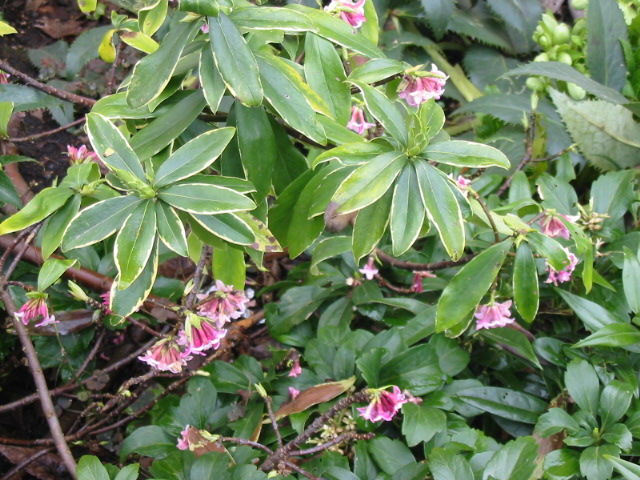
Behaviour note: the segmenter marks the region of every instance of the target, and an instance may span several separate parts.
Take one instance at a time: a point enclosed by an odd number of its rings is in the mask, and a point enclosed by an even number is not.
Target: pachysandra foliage
[[[564,24],[536,1],[415,1],[388,5],[374,0],[335,0],[318,9],[303,5],[263,6],[228,0],[121,2],[129,15],[114,14],[98,48],[102,60],[114,61],[116,39],[144,53],[117,92],[99,99],[86,118],[86,131],[95,154],[75,151],[66,177],[0,223],[0,235],[17,232],[42,222],[41,247],[46,261],[16,316],[27,326],[58,328],[47,302],[53,286],[70,267],[97,256],[114,277],[103,308],[122,329],[132,316],[150,318],[141,307],[161,296],[159,263],[173,257],[204,258],[212,248],[211,286],[179,284],[181,304],[168,307],[176,319],[139,358],[156,371],[180,375],[228,341],[229,328],[254,306],[244,292],[248,260],[264,271],[264,255],[283,252],[304,263],[263,293],[279,292],[279,302],[265,305],[266,326],[276,342],[266,360],[243,355],[231,363],[211,358],[187,384],[186,395],[163,397],[151,411],[151,424],[134,430],[120,446],[121,462],[134,454],[154,458],[149,473],[159,478],[281,478],[490,479],[640,478],[636,464],[640,449],[639,308],[638,159],[637,86],[640,21],[633,1],[581,2],[587,18]],[[78,466],[78,478],[138,478],[138,463],[108,472],[96,457],[84,456]],[[447,38],[469,42],[461,65],[450,63],[437,41]],[[76,284],[69,288],[76,299],[94,304]],[[0,86],[0,103],[12,92]],[[19,98],[6,112],[22,110]],[[17,196],[7,189],[5,203]],[[319,413],[322,425],[308,420]]]

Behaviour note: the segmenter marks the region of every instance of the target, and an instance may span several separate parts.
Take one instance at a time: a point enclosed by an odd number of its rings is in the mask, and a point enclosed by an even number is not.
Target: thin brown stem
[[[494,234],[494,238],[496,243],[500,242],[499,236],[499,232],[496,225],[492,215],[486,203],[478,193],[472,190],[469,190],[470,194],[477,200],[485,214],[492,229]]]
[[[185,304],[186,308],[191,309],[194,305],[196,300],[196,296],[200,289],[202,281],[203,274],[206,263],[210,257],[212,251],[210,247],[206,245],[202,247],[201,255],[195,270],[193,278],[193,284],[192,288],[187,297]]]
[[[14,68],[5,61],[0,59],[0,69],[20,79],[26,84],[55,97],[76,104],[91,108],[96,102],[96,100],[86,97],[68,92],[42,83],[22,72]]]
[[[283,444],[282,436],[280,432],[274,412],[272,406],[272,400],[269,396],[265,396],[264,398],[267,409],[268,414],[271,421],[273,430],[276,435],[277,441],[279,448],[282,448]]]
[[[9,480],[15,476],[23,470],[23,469],[36,460],[45,455],[53,450],[53,447],[48,447],[34,454],[29,456],[23,461],[14,467],[4,475],[0,479],[1,480]]]
[[[16,143],[32,141],[48,136],[50,136],[66,130],[75,126],[80,125],[86,121],[85,117],[81,118],[63,126],[54,129],[24,137],[20,137],[6,138],[5,140],[9,142]]]
[[[262,450],[271,455],[271,454],[275,453],[271,449],[257,442],[252,441],[234,437],[226,437],[222,436],[218,439],[223,442],[235,443],[235,444],[243,446],[247,446],[258,449]]]
[[[380,249],[376,249],[375,254],[379,259],[385,263],[395,267],[407,270],[439,270],[459,266],[467,263],[478,255],[478,253],[474,253],[455,261],[445,261],[429,263],[420,263],[400,260],[390,256]]]
[[[355,432],[346,432],[339,435],[335,438],[327,442],[308,449],[289,452],[291,456],[301,456],[318,453],[328,449],[334,446],[349,440],[369,440],[375,437],[375,433],[372,432],[363,434]]]
[[[107,75],[107,79],[105,91],[105,96],[112,94],[114,90],[115,77],[116,73],[117,66],[121,61],[122,53],[124,49],[124,42],[121,40],[119,40],[116,49],[116,53],[114,61],[111,66]]]

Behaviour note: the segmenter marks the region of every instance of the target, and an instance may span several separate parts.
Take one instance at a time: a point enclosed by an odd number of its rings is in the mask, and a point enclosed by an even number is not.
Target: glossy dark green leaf
[[[402,114],[399,109],[399,104],[388,99],[381,91],[362,82],[350,80],[350,82],[358,87],[361,91],[368,110],[384,128],[393,137],[405,147],[408,143],[408,134]]]
[[[435,226],[438,231],[447,253],[455,260],[461,257],[464,251],[465,241],[464,223],[460,206],[456,197],[449,185],[447,180],[442,173],[424,160],[414,162],[417,176],[420,194],[429,219]]]
[[[96,456],[90,455],[84,455],[79,460],[76,473],[78,477],[84,480],[110,480],[107,470]]]
[[[307,82],[326,102],[333,116],[337,121],[346,126],[349,119],[350,105],[350,89],[346,82],[346,76],[341,58],[332,43],[312,33],[307,33],[305,43],[305,52],[304,71]]]
[[[317,265],[323,261],[343,254],[351,250],[351,236],[336,236],[327,238],[320,241],[313,250],[312,259],[310,270],[317,272]]]
[[[571,435],[577,433],[580,427],[577,421],[564,409],[554,407],[549,409],[547,412],[541,415],[535,427],[535,433],[544,438],[558,433],[566,429],[568,434]]]
[[[439,364],[436,350],[432,345],[422,344],[405,350],[382,366],[379,373],[379,384],[384,385],[396,385],[403,389],[408,389],[413,395],[420,396],[442,387],[446,377]]]
[[[54,259],[47,259],[40,268],[38,275],[38,280],[37,287],[38,291],[43,292],[58,280],[63,275],[65,271],[73,266],[77,260],[73,259]]]
[[[383,235],[389,222],[390,211],[392,203],[393,193],[390,188],[383,196],[369,206],[364,208],[358,212],[353,229],[352,242],[352,246],[353,252],[356,262],[369,253],[376,247]]]
[[[224,94],[226,90],[226,86],[215,64],[212,51],[208,48],[203,48],[200,53],[200,61],[199,76],[205,98],[208,105],[212,112],[217,112]]]
[[[272,106],[287,124],[299,131],[311,139],[322,144],[326,143],[326,136],[324,130],[316,118],[316,111],[331,115],[329,108],[324,100],[306,84],[299,72],[284,60],[271,54],[261,53],[256,56],[264,89],[264,95]]]
[[[91,113],[87,115],[87,126],[88,134],[95,151],[107,167],[123,170],[143,181],[146,179],[140,160],[123,135],[107,118],[95,113]]]
[[[359,141],[356,142],[344,144],[323,152],[314,159],[312,166],[314,169],[320,164],[334,159],[347,164],[361,164],[369,161],[381,154],[390,152],[394,149],[390,145],[381,143]]]
[[[80,208],[82,198],[80,194],[75,194],[57,211],[48,219],[42,229],[42,239],[41,250],[43,259],[47,259],[60,245],[66,229],[78,212]]]
[[[530,323],[535,319],[539,305],[539,285],[537,271],[533,255],[527,244],[523,242],[517,249],[514,265],[513,278],[513,286],[515,306],[519,313],[526,321]]]
[[[594,367],[586,361],[582,359],[575,359],[568,364],[564,377],[566,387],[573,400],[581,409],[585,410],[593,415],[597,413],[599,404],[600,390],[600,384]]]
[[[538,254],[545,258],[549,265],[551,265],[556,271],[560,271],[569,265],[569,259],[566,251],[559,242],[547,236],[537,232],[530,232],[526,237],[527,241]]]
[[[640,344],[640,330],[632,325],[625,323],[613,323],[602,327],[589,336],[578,342],[573,347],[580,348],[596,346],[611,347],[622,347]]]
[[[227,213],[228,214],[210,215],[193,215],[194,219],[207,230],[228,242],[240,245],[249,245],[255,241],[255,237],[250,227],[242,220],[233,214]]]
[[[596,332],[600,330],[607,325],[629,322],[628,321],[618,317],[615,313],[608,310],[598,303],[591,301],[562,289],[556,288],[555,290],[563,299],[580,319],[589,330]]]
[[[538,446],[535,439],[529,436],[523,436],[509,442],[496,452],[486,466],[483,475],[496,480],[528,479],[532,477],[537,468]]]
[[[219,6],[217,0],[182,0],[179,5],[179,10],[183,11],[192,12],[202,16],[217,16],[219,12]]]
[[[404,166],[407,162],[407,156],[399,152],[389,152],[378,156],[354,171],[343,181],[333,197],[332,202],[338,205],[337,213],[349,213],[363,208],[373,203],[388,191]]]
[[[160,165],[155,174],[153,183],[155,187],[162,187],[167,185],[184,179],[202,171],[214,162],[232,139],[236,130],[232,127],[226,127],[207,132],[200,135],[182,146]]]
[[[415,459],[412,453],[404,443],[398,440],[393,440],[387,437],[379,436],[368,443],[368,449],[375,463],[387,474],[392,475],[398,470],[408,464],[415,463]]]
[[[617,446],[609,444],[592,446],[582,451],[580,455],[580,473],[589,480],[608,480],[612,478],[613,467],[613,463],[607,460],[605,456],[618,457],[621,450]]]
[[[258,67],[255,57],[235,25],[226,15],[220,14],[217,18],[209,17],[209,25],[210,43],[216,66],[225,84],[233,96],[246,106],[257,106],[262,103],[263,93]]]
[[[48,187],[40,192],[24,207],[17,213],[0,223],[0,235],[2,235],[23,229],[42,220],[61,208],[74,193],[72,190],[65,188]]]
[[[188,249],[186,233],[182,222],[172,207],[161,201],[155,203],[157,228],[159,237],[166,246],[180,255],[186,257],[188,256]]]
[[[529,340],[523,333],[517,330],[509,328],[493,328],[482,331],[482,336],[497,344],[501,347],[503,345],[508,347],[508,349],[530,362],[539,369],[542,369],[537,357]]]
[[[191,94],[178,102],[170,108],[164,113],[153,120],[144,128],[138,131],[130,140],[130,144],[133,149],[139,158],[144,160],[149,158],[159,152],[185,131],[197,118],[206,104],[202,91],[196,90]]]
[[[238,134],[238,142],[239,152],[246,178],[255,186],[256,190],[255,198],[258,203],[267,196],[271,189],[273,172],[275,166],[277,153],[274,134],[266,112],[263,107],[246,107],[239,103],[236,107],[236,114]]]
[[[474,480],[473,472],[466,459],[461,454],[457,454],[449,450],[441,448],[434,448],[429,455],[429,464],[434,480]]]
[[[118,289],[125,289],[140,275],[150,256],[156,239],[156,216],[154,203],[151,199],[142,202],[134,209],[121,228],[116,238],[114,246],[114,256],[119,274]]]
[[[363,83],[370,84],[377,82],[398,74],[404,71],[405,67],[402,63],[396,60],[384,58],[374,58],[367,62],[354,68],[349,76],[349,80],[359,81]]]
[[[614,455],[607,454],[603,454],[604,458],[613,464],[613,468],[627,480],[637,480],[640,476],[640,465],[622,459]]]
[[[426,405],[417,405],[412,403],[408,403],[402,406],[403,419],[402,432],[406,439],[408,447],[412,447],[421,442],[428,442],[437,433],[446,429],[447,422],[445,411]]]
[[[133,433],[126,438],[122,444],[120,451],[120,460],[123,461],[132,453],[137,453],[155,458],[160,458],[174,452],[176,448],[176,438],[165,432],[166,431],[157,425],[138,427]]]
[[[119,196],[96,203],[81,211],[71,222],[64,234],[62,246],[64,251],[91,245],[107,238],[120,228],[131,213],[142,200],[135,196]]]
[[[626,64],[622,47],[621,41],[628,41],[627,28],[624,15],[618,3],[614,0],[591,0],[587,9],[586,22],[587,39],[586,52],[586,64],[593,80],[619,91],[625,85],[627,74]]]
[[[13,183],[9,177],[4,170],[0,170],[0,204],[9,204],[14,206],[17,208],[22,208],[22,203],[20,197]]]
[[[508,170],[511,166],[511,164],[506,156],[501,152],[495,148],[487,145],[461,140],[454,140],[446,142],[440,142],[429,145],[422,153],[428,160],[459,167],[477,168],[500,167]]]
[[[157,51],[141,59],[136,65],[127,92],[127,102],[133,108],[138,108],[148,104],[161,94],[163,90],[170,80],[185,47],[193,38],[198,30],[199,22],[180,22],[170,29]]]
[[[399,256],[406,252],[413,244],[417,238],[423,226],[425,215],[425,211],[420,193],[416,171],[412,164],[406,164],[396,182],[390,215],[390,229],[393,247],[393,256]]]
[[[456,392],[457,397],[466,403],[487,412],[506,419],[523,423],[534,424],[537,422],[538,418],[547,408],[547,403],[539,398],[532,395],[505,388],[495,387],[474,387]]]
[[[354,29],[346,22],[321,10],[311,8],[297,4],[290,4],[286,7],[296,11],[305,14],[317,28],[317,34],[331,41],[370,58],[384,58],[385,56],[377,47]]]
[[[634,313],[640,313],[640,262],[637,253],[625,247],[624,252],[624,263],[622,277],[623,287],[628,305]]]
[[[633,397],[633,390],[631,386],[618,380],[613,380],[605,386],[601,394],[599,410],[601,421],[602,429],[606,430],[623,417],[627,413]]]
[[[260,6],[259,8],[253,7],[234,8],[229,17],[238,27],[251,30],[282,30],[286,32],[293,32],[316,31],[317,29],[308,17],[303,13],[289,9],[276,7]]]
[[[455,275],[445,288],[438,304],[436,316],[436,331],[441,332],[469,321],[476,308],[488,290],[499,271],[512,245],[512,241],[507,240],[488,248],[461,268],[459,272]]]
[[[167,186],[158,192],[158,198],[173,206],[178,209],[197,214],[215,214],[254,209],[255,205],[249,198],[231,189],[212,185],[185,183],[178,183]]]

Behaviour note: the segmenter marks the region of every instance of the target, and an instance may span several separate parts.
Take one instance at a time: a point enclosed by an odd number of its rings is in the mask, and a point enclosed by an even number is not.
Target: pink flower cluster
[[[475,315],[477,321],[476,328],[479,330],[484,328],[487,329],[499,327],[503,327],[515,321],[511,316],[510,308],[512,304],[511,300],[501,303],[493,301],[489,304],[479,306]]]
[[[422,403],[421,399],[415,397],[406,391],[402,392],[398,386],[392,386],[393,392],[389,392],[384,389],[369,389],[368,392],[371,396],[371,402],[365,407],[360,407],[356,409],[360,412],[361,417],[372,422],[376,422],[381,420],[390,421],[401,408],[403,404],[410,402],[418,404]]]
[[[424,291],[423,282],[423,278],[436,278],[436,275],[429,271],[414,271],[413,284],[412,282],[411,291],[415,293],[421,293]]]
[[[9,84],[9,79],[11,76],[11,75],[1,70],[0,71],[0,84]]]
[[[79,147],[75,147],[71,145],[67,145],[67,153],[72,164],[83,163],[88,160],[95,161],[99,159],[98,155],[96,153],[89,150],[86,145],[82,145]]]
[[[578,262],[578,258],[571,252],[565,248],[565,250],[569,259],[569,264],[559,271],[556,271],[552,266],[547,263],[547,271],[549,275],[545,283],[553,283],[556,287],[560,283],[564,283],[570,281],[574,270]]]
[[[373,123],[366,122],[363,111],[360,107],[352,106],[351,111],[352,115],[350,120],[347,125],[347,128],[361,135],[367,131],[368,129],[377,126]]]
[[[331,13],[339,13],[340,18],[355,28],[360,28],[366,20],[364,13],[364,5],[366,0],[357,0],[355,3],[350,0],[332,0],[331,3],[324,8],[325,11]]]
[[[27,293],[29,300],[15,313],[15,317],[22,322],[25,326],[29,324],[31,320],[42,317],[41,321],[34,326],[41,327],[60,322],[55,320],[55,316],[49,314],[48,307],[46,302],[48,295],[44,293],[36,292],[31,292]]]
[[[542,233],[550,237],[561,237],[566,239],[570,239],[570,232],[560,218],[548,212],[545,212],[545,217],[538,222],[542,228]],[[576,223],[580,216],[578,215],[574,216],[559,214],[559,216],[572,223]]]
[[[219,348],[221,341],[225,336],[227,331],[223,326],[232,319],[239,318],[246,310],[246,305],[249,301],[243,292],[237,291],[218,280],[212,290],[213,294],[199,294],[198,298],[205,301],[198,308],[199,315],[191,312],[187,313],[183,327],[179,332],[177,340],[173,338],[161,340],[152,346],[139,360],[144,361],[158,370],[179,373],[193,355],[204,355],[207,350]]]
[[[399,97],[405,100],[409,106],[416,107],[432,98],[436,100],[440,99],[444,92],[444,87],[448,78],[444,73],[439,70],[433,63],[432,68],[429,76],[405,76],[399,87],[398,92]]]
[[[375,261],[373,257],[370,257],[367,263],[363,268],[359,269],[360,274],[361,273],[365,276],[367,280],[371,280],[377,275],[379,271],[374,265],[374,261]]]

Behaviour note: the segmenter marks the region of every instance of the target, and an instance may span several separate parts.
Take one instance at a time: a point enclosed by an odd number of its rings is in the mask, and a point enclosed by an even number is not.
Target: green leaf
[[[442,448],[434,448],[429,455],[429,466],[434,480],[474,480],[473,472],[466,459],[461,455]]]
[[[403,169],[395,185],[390,215],[390,227],[393,249],[393,255],[397,257],[403,254],[411,247],[418,237],[423,226],[425,215],[417,175],[415,169],[412,164],[407,164]]]
[[[356,218],[353,229],[352,242],[352,246],[354,257],[357,263],[363,257],[371,252],[376,246],[382,237],[389,221],[391,205],[392,205],[393,192],[390,188],[386,193],[375,202],[359,211]]]
[[[434,32],[437,39],[440,40],[446,31],[448,23],[454,8],[455,3],[448,0],[421,0],[421,5],[426,13],[425,17]],[[440,480],[437,476],[435,480]]]
[[[140,464],[134,463],[123,467],[114,480],[136,480],[138,479]]]
[[[529,340],[522,332],[509,328],[494,328],[482,331],[482,336],[498,344],[505,345],[519,354],[523,358],[529,361],[539,369],[542,369],[537,357]]]
[[[547,412],[541,415],[535,427],[535,433],[541,437],[545,438],[558,433],[566,429],[568,434],[572,435],[578,432],[580,426],[575,419],[564,410],[560,408],[550,408]]]
[[[417,396],[426,394],[442,387],[446,377],[439,364],[436,350],[432,345],[422,344],[405,350],[386,363],[379,371],[379,385],[396,385],[403,389],[409,389],[411,393]]]
[[[158,43],[149,36],[141,32],[123,29],[119,36],[123,42],[145,53],[150,54],[156,51],[159,47]]]
[[[459,259],[464,252],[465,240],[464,222],[458,201],[445,176],[437,169],[424,160],[414,162],[417,176],[420,194],[429,219],[435,226],[447,252],[454,260]]]
[[[137,453],[154,458],[161,458],[176,451],[176,438],[168,434],[159,426],[153,425],[136,428],[123,442],[120,451],[120,461],[124,461],[131,453]]]
[[[612,479],[613,463],[607,460],[604,456],[619,457],[619,448],[614,445],[605,444],[598,446],[592,446],[584,450],[580,456],[580,473],[589,480],[607,480]]]
[[[413,403],[405,403],[402,408],[403,419],[402,432],[406,439],[408,447],[412,447],[421,442],[428,442],[437,433],[445,430],[447,425],[446,415],[443,410],[426,405],[417,405]]]
[[[50,286],[56,282],[64,273],[68,269],[72,267],[78,260],[72,259],[64,260],[62,259],[47,259],[40,268],[38,275],[38,280],[37,287],[38,291],[43,292]]]
[[[18,193],[12,181],[5,172],[4,170],[0,170],[0,204],[11,204],[17,208],[21,208],[23,206]]]
[[[44,219],[62,207],[75,192],[69,188],[49,187],[41,191],[37,194],[17,213],[0,223],[0,236],[23,229],[36,223]]]
[[[188,256],[188,248],[185,229],[180,219],[174,209],[163,202],[155,202],[157,228],[159,237],[167,247],[180,255],[186,257]]]
[[[197,13],[198,15],[205,16],[211,16],[216,17],[219,13],[219,6],[217,0],[182,0],[179,5],[179,10],[184,11]]]
[[[178,22],[165,36],[159,48],[153,53],[141,59],[136,65],[133,72],[127,93],[127,102],[133,108],[138,108],[148,104],[158,97],[170,81],[179,60],[186,45],[193,39],[199,28],[199,22]]]
[[[526,321],[530,323],[535,319],[539,305],[539,287],[537,271],[533,255],[527,244],[522,242],[517,250],[514,266],[513,277],[513,286],[515,306],[520,314]]]
[[[507,240],[488,248],[461,268],[461,269],[446,286],[438,304],[436,316],[436,331],[441,332],[469,321],[476,308],[488,290],[499,271],[512,245],[512,241]]]
[[[332,43],[311,33],[307,33],[305,41],[305,56],[304,67],[305,77],[308,83],[326,102],[333,118],[341,124],[346,125],[349,119],[351,96],[349,87],[345,81],[346,76],[341,58]]]
[[[587,361],[580,359],[575,359],[567,365],[567,369],[564,376],[566,388],[573,399],[580,408],[596,416],[598,409],[600,391],[600,384],[595,369]]]
[[[632,325],[625,323],[615,323],[606,325],[596,331],[591,335],[576,343],[573,347],[580,348],[596,346],[613,347],[622,347],[636,345],[640,342],[640,331]]]
[[[215,418],[219,410],[217,403],[217,390],[209,378],[196,376],[189,380],[187,388],[187,394],[181,397],[179,406],[174,408],[172,416],[175,422],[180,425],[190,425],[199,429],[206,429],[212,422]]]
[[[398,152],[390,152],[379,155],[364,165],[353,171],[341,184],[333,197],[332,202],[338,205],[337,213],[348,213],[358,210],[371,204],[380,198],[386,191],[390,189],[394,181],[408,160],[405,154]]]
[[[229,214],[209,215],[193,215],[193,217],[203,228],[226,241],[239,245],[249,245],[255,241],[255,237],[251,229],[244,221],[233,214]]]
[[[123,290],[117,288],[119,282],[114,280],[110,293],[110,305],[109,307],[113,314],[125,317],[131,314],[137,310],[149,294],[153,286],[156,276],[158,264],[158,238],[155,243],[149,258],[140,274],[129,287]]]
[[[66,204],[52,215],[47,221],[42,230],[42,241],[41,250],[43,259],[48,258],[60,245],[66,229],[78,212],[80,208],[82,195],[76,194],[68,200]]]
[[[132,196],[119,196],[98,202],[79,212],[69,225],[64,234],[62,246],[63,251],[87,246],[103,240],[111,235],[122,226],[131,213],[141,201],[140,197]]]
[[[0,36],[8,35],[10,34],[17,33],[17,30],[5,22],[0,20]]]
[[[601,394],[599,410],[601,421],[601,429],[605,430],[612,426],[626,414],[631,402],[633,395],[633,390],[629,384],[621,382],[617,380],[613,380],[606,385]]]
[[[206,104],[202,91],[197,90],[170,107],[167,111],[153,120],[130,139],[130,144],[139,158],[144,160],[149,158],[159,152],[185,131],[197,118]]]
[[[421,154],[429,160],[437,162],[460,167],[479,168],[485,168],[493,166],[500,167],[508,170],[511,166],[511,164],[505,155],[498,150],[490,146],[468,141],[456,140],[436,143],[428,146]]]
[[[361,90],[366,106],[368,110],[384,128],[388,133],[404,146],[408,146],[408,134],[402,114],[399,108],[399,104],[388,99],[381,91],[362,82],[352,80],[348,80]]]
[[[271,189],[273,173],[276,161],[277,153],[275,137],[265,109],[261,107],[248,107],[238,104],[235,108],[238,132],[238,146],[245,176],[256,188],[255,200],[259,203],[267,196]]]
[[[389,152],[393,150],[390,146],[384,143],[365,142],[361,140],[357,142],[344,144],[323,152],[314,159],[312,166],[314,169],[320,164],[334,159],[346,164],[360,164],[368,162],[377,156]]]
[[[547,406],[546,402],[538,398],[528,394],[505,388],[495,387],[473,387],[456,392],[457,397],[466,403],[482,410],[493,414],[502,418],[518,422],[530,424],[535,424],[542,413],[546,410]]]
[[[401,73],[406,69],[403,63],[396,60],[384,58],[375,58],[353,69],[348,78],[351,81],[357,81],[366,84],[371,84]]]
[[[176,183],[168,186],[162,189],[158,192],[158,198],[173,206],[178,209],[193,213],[202,214],[215,214],[246,210],[251,210],[256,208],[255,204],[247,197],[231,189],[212,185],[191,183]]]
[[[599,0],[597,1],[590,1],[586,16],[587,43],[586,48],[586,59],[587,67],[593,80],[619,91],[625,85],[627,74],[626,64],[621,41],[628,41],[627,28],[624,17],[617,0]]]
[[[229,17],[238,27],[250,30],[281,30],[287,32],[295,32],[316,31],[317,29],[309,18],[303,13],[293,10],[284,8],[261,6],[259,8],[253,7],[242,8],[234,8]]]
[[[76,473],[79,479],[84,480],[110,480],[107,470],[96,456],[90,455],[84,455],[79,460]]]
[[[14,102],[0,102],[0,137],[8,136],[7,126],[14,108]]]
[[[249,212],[238,212],[233,214],[227,214],[238,218],[244,222],[252,231],[256,239],[249,246],[250,249],[256,250],[262,252],[279,252],[283,251],[281,246],[263,221]]]
[[[212,266],[215,278],[222,281],[227,285],[233,285],[236,290],[244,290],[246,274],[246,265],[244,257],[244,252],[235,248],[228,248],[224,250],[216,249],[214,250]]]
[[[526,240],[537,253],[544,257],[548,264],[557,271],[560,271],[566,267],[570,262],[566,251],[561,244],[552,238],[537,232],[529,232],[526,237]]]
[[[299,72],[283,59],[271,54],[259,53],[256,57],[260,70],[260,74],[264,87],[264,96],[287,124],[313,140],[322,144],[326,143],[326,136],[324,130],[316,118],[316,112],[321,112],[327,115],[331,115],[329,108],[324,100],[305,83]]]
[[[614,104],[626,104],[628,101],[625,96],[613,89],[603,85],[585,76],[572,67],[560,62],[531,62],[531,63],[518,67],[504,74],[503,76],[537,75],[546,76],[552,79],[565,81],[576,84],[587,92]]]
[[[636,480],[640,479],[640,465],[622,459],[615,455],[604,454],[601,456],[613,464],[613,468],[627,480]]]
[[[212,112],[217,112],[221,101],[226,90],[226,86],[215,64],[212,51],[208,48],[203,48],[200,53],[200,60],[199,77],[205,98]]]
[[[87,128],[89,137],[95,151],[107,167],[123,170],[133,175],[139,179],[145,181],[146,177],[140,161],[138,157],[120,131],[107,118],[95,113],[91,113],[87,115]]]
[[[255,57],[235,25],[227,16],[221,13],[217,18],[209,17],[209,27],[210,43],[216,66],[225,84],[233,96],[246,106],[257,106],[262,103],[263,91],[260,79],[258,66]]]
[[[385,56],[378,48],[361,34],[355,30],[346,22],[323,11],[296,4],[289,4],[286,8],[305,14],[317,28],[317,34],[333,42],[370,58],[384,58]]]
[[[372,439],[368,444],[368,449],[375,463],[379,466],[381,470],[390,475],[392,475],[404,466],[415,462],[414,456],[404,443],[398,440],[393,440],[383,436]]]
[[[556,288],[555,290],[564,300],[589,330],[596,332],[600,330],[607,325],[623,323],[629,322],[621,319],[608,310],[596,303],[568,292],[564,290]]]
[[[168,4],[168,0],[161,0],[156,3],[151,5],[147,4],[138,11],[138,21],[139,29],[144,33],[151,36],[157,32],[164,22],[167,16]]]
[[[535,439],[530,436],[524,436],[509,442],[496,452],[486,466],[483,473],[484,478],[489,478],[497,480],[528,479],[531,478],[537,468],[538,446]]]
[[[640,262],[638,258],[637,252],[635,253],[628,248],[624,246],[624,263],[622,275],[623,286],[627,302],[629,306],[634,313],[640,313],[640,292],[638,287],[640,284]]]
[[[177,150],[166,160],[160,165],[155,174],[153,185],[156,187],[162,187],[186,178],[204,170],[216,160],[234,136],[236,130],[232,127],[226,127],[213,130],[202,134],[187,143]]]
[[[150,257],[156,238],[156,214],[153,200],[145,200],[138,205],[127,219],[116,237],[114,247],[114,256],[119,275],[118,289],[124,289],[131,285],[141,273]]]
[[[576,102],[566,95],[551,89],[550,94],[569,132],[581,151],[590,162],[599,168],[605,170],[616,170],[633,167],[639,164],[638,158],[640,143],[637,139],[640,135],[640,125],[634,121],[632,113],[621,106],[600,100]]]
[[[350,236],[338,236],[322,239],[316,246],[313,251],[312,258],[312,262],[310,266],[310,272],[317,272],[317,265],[323,261],[338,256],[351,250],[351,243],[352,241]]]

